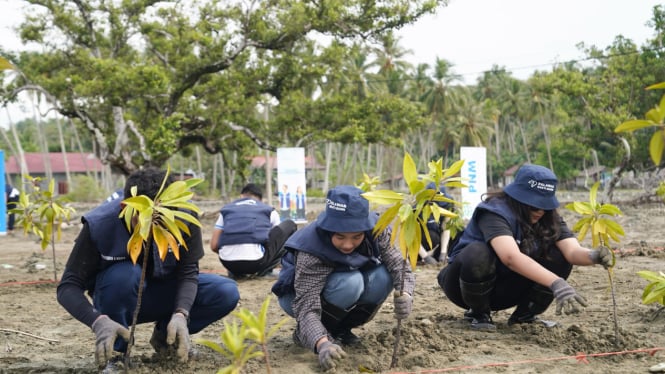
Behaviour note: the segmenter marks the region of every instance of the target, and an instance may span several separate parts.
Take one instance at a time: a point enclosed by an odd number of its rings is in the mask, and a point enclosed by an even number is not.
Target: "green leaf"
[[[403,174],[404,180],[406,184],[409,188],[411,194],[415,194],[419,190],[423,188],[416,189],[418,183],[422,184],[418,177],[417,171],[417,167],[414,161],[411,156],[407,153],[404,158],[403,163]]]
[[[665,130],[659,130],[654,133],[651,138],[649,146],[649,151],[651,158],[655,165],[660,165],[661,160],[663,153],[665,149]]]
[[[665,82],[661,82],[661,83],[654,84],[647,87],[646,86],[646,90],[660,89],[665,88]]]
[[[450,166],[450,167],[443,172],[443,178],[447,180],[448,179],[452,178],[454,176],[459,174],[464,164],[465,160],[459,160],[455,162]],[[461,186],[466,188],[466,185]],[[448,185],[447,182],[446,185]]]
[[[617,216],[622,216],[623,214],[621,210],[616,206],[612,204],[604,204],[599,208],[598,213],[602,215]]]
[[[640,129],[656,125],[653,121],[645,120],[630,120],[625,122],[624,122],[615,128],[615,132],[631,132]]]
[[[649,281],[654,282],[665,282],[665,274],[662,272],[657,273],[653,271],[644,270],[642,271],[638,271],[637,274],[641,277]]]
[[[15,66],[9,62],[10,61],[5,58],[0,56],[0,70],[16,70]]]
[[[369,201],[381,205],[390,205],[401,202],[403,201],[404,197],[401,193],[395,192],[391,190],[376,190],[367,192],[360,194],[364,197]]]

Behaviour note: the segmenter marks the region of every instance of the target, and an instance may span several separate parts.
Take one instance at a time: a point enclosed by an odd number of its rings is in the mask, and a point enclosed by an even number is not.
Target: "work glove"
[[[402,293],[398,291],[394,293],[394,311],[396,318],[400,320],[405,319],[409,316],[412,310],[413,298],[407,293]]]
[[[321,366],[324,370],[329,370],[336,367],[335,361],[340,360],[347,355],[340,346],[329,341],[327,341],[322,343],[318,350],[318,356],[319,362]]]
[[[589,255],[593,263],[600,264],[606,269],[611,268],[614,264],[614,259],[613,255],[611,251],[608,247],[602,246],[597,250],[591,251]]]
[[[191,347],[190,341],[190,337],[186,319],[182,313],[174,313],[171,318],[167,326],[167,334],[166,343],[170,345],[176,343],[176,354],[180,362],[187,362],[189,357],[189,351]]]
[[[556,308],[556,314],[560,315],[562,311],[566,314],[578,313],[580,310],[576,302],[585,307],[587,306],[586,300],[581,296],[577,294],[573,287],[568,284],[563,278],[559,278],[553,282],[550,287],[556,300],[557,305]]]
[[[95,358],[97,363],[100,367],[104,366],[113,354],[115,340],[119,336],[129,342],[130,334],[129,329],[114,321],[105,315],[101,315],[94,322],[91,327],[96,336],[96,343]]]

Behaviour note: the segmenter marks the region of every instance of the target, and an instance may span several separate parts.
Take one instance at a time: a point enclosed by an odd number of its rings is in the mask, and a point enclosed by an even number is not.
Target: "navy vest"
[[[448,262],[452,263],[457,254],[466,246],[473,242],[485,242],[478,223],[478,213],[482,210],[491,212],[500,215],[508,222],[514,237],[518,244],[521,242],[522,236],[521,230],[519,226],[517,218],[504,199],[494,198],[490,200],[481,202],[475,209],[471,219],[461,235],[460,239],[451,251],[448,258]]]
[[[376,266],[380,265],[378,241],[370,239],[374,237],[371,230],[365,232],[365,238],[360,247],[367,250],[359,250],[360,248],[349,254],[342,253],[332,245],[329,232],[317,228],[316,223],[309,225],[290,236],[285,245],[287,252],[282,259],[281,263],[282,267],[277,281],[272,288],[272,292],[279,296],[287,293],[294,292],[295,266],[295,251],[301,251],[317,257],[334,267],[336,271],[347,271]]]
[[[224,221],[224,227],[219,239],[219,247],[232,244],[264,244],[268,239],[269,233],[272,227],[270,219],[271,213],[275,209],[271,206],[250,198],[242,198],[225,205],[220,211]]]
[[[116,199],[109,202],[106,202],[84,215],[81,219],[83,223],[87,223],[90,233],[92,241],[99,252],[101,257],[101,264],[103,270],[116,263],[126,261],[131,261],[130,257],[127,251],[127,246],[130,236],[123,222],[119,217],[121,209],[120,205],[121,199]],[[158,252],[157,247],[152,242],[151,251],[151,255],[149,261],[150,277],[164,279],[172,277],[177,261],[170,248],[164,261],[161,261]]]

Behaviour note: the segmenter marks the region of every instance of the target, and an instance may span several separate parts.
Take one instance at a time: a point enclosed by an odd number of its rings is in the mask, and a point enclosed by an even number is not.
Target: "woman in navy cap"
[[[586,306],[586,302],[566,280],[570,274],[573,265],[586,265],[601,264],[606,268],[611,265],[612,255],[608,249],[592,250],[582,247],[557,211],[559,203],[555,197],[557,178],[550,169],[536,165],[524,165],[517,172],[514,182],[505,187],[502,192],[487,194],[484,199],[476,208],[458,243],[454,247],[449,255],[449,264],[438,274],[438,282],[446,295],[453,303],[465,309],[464,318],[471,322],[471,328],[485,330],[496,329],[489,312],[516,307],[508,321],[508,325],[539,322],[549,327],[554,326],[555,322],[541,320],[537,317],[556,299],[556,313],[579,313],[579,305]]]
[[[317,353],[320,365],[326,370],[336,366],[335,362],[346,355],[340,346],[359,343],[359,338],[350,331],[370,321],[392,291],[404,285],[402,293],[396,293],[394,297],[395,314],[398,319],[406,318],[411,312],[415,278],[408,265],[402,283],[402,270],[404,261],[399,250],[390,244],[390,233],[387,229],[376,238],[372,232],[378,218],[375,213],[369,211],[369,202],[361,196],[362,190],[353,186],[338,186],[328,192],[325,211],[319,215],[315,223],[295,232],[284,245],[288,251],[282,260],[282,268],[278,280],[272,288],[285,312],[296,319],[297,326],[293,336],[296,343]]]

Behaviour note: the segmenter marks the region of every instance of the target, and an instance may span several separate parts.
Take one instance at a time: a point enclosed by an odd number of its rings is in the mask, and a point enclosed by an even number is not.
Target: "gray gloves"
[[[97,363],[100,367],[106,364],[109,359],[111,358],[113,353],[115,340],[119,336],[129,342],[130,333],[127,328],[114,321],[105,315],[101,315],[92,325],[91,327],[96,336],[96,343],[95,358]]]
[[[614,265],[614,259],[613,255],[611,251],[608,247],[602,246],[597,250],[594,250],[588,253],[591,260],[594,264],[601,264],[606,270]]]
[[[322,343],[318,350],[318,356],[319,362],[321,366],[324,370],[328,370],[336,367],[335,361],[340,360],[344,357],[346,357],[346,353],[342,349],[340,346],[329,341],[327,341]]]
[[[562,311],[566,314],[578,313],[580,310],[575,302],[585,307],[587,306],[586,300],[581,296],[577,294],[573,287],[568,284],[563,278],[558,278],[551,284],[550,288],[552,291],[557,303],[556,310],[556,314],[560,315]]]
[[[174,313],[171,318],[169,323],[167,326],[167,334],[166,343],[170,345],[176,343],[176,354],[180,362],[187,362],[189,357],[189,351],[191,347],[187,320],[182,313]]]
[[[407,293],[394,292],[394,311],[396,318],[400,320],[408,317],[412,310],[412,306],[413,300],[411,296]]]

